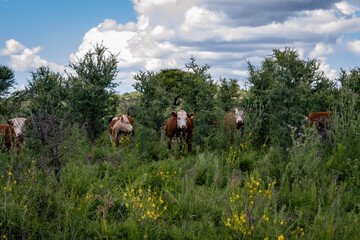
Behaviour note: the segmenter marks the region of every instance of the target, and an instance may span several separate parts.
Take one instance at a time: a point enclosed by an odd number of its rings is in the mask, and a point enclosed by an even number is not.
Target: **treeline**
[[[35,116],[40,113],[50,112],[62,121],[66,121],[70,124],[76,124],[84,129],[90,142],[95,143],[107,126],[106,117],[127,112],[133,115],[137,125],[141,125],[150,134],[156,134],[158,138],[171,111],[183,109],[195,114],[194,143],[201,146],[219,146],[218,139],[214,138],[214,119],[220,124],[226,112],[235,107],[242,108],[245,112],[245,134],[252,133],[252,144],[259,146],[268,143],[285,148],[292,145],[289,125],[300,128],[305,115],[315,111],[341,111],[341,103],[348,101],[358,94],[360,86],[360,68],[356,67],[348,71],[342,69],[337,80],[331,81],[320,68],[320,61],[315,59],[302,60],[296,50],[288,48],[281,50],[276,49],[262,61],[261,66],[254,66],[249,60],[248,69],[247,91],[240,89],[239,80],[220,78],[216,82],[209,73],[210,65],[199,66],[193,56],[185,66],[185,70],[175,69],[163,69],[157,72],[140,72],[134,76],[135,82],[134,87],[138,94],[134,102],[125,101],[116,94],[115,89],[119,85],[114,81],[117,74],[117,58],[102,45],[97,45],[76,62],[68,64],[71,70],[64,76],[44,66],[32,72],[25,90],[9,93],[10,88],[15,84],[14,73],[8,66],[1,66],[0,79],[1,112],[3,119],[21,116]],[[356,97],[356,109],[359,109],[359,101]],[[72,117],[63,119],[65,115]]]

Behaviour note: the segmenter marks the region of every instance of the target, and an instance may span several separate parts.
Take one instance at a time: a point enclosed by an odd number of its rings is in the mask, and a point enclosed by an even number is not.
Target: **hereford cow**
[[[305,117],[305,127],[310,127],[315,126],[320,136],[322,137],[323,141],[326,141],[328,129],[329,131],[331,128],[331,120],[332,112],[328,111],[326,112],[314,112]]]
[[[233,142],[233,135],[235,127],[238,131],[243,125],[244,127],[244,111],[240,111],[236,108],[235,108],[230,111],[232,112],[227,113],[224,118],[224,124],[226,128],[229,132],[231,145]]]
[[[11,151],[10,150],[12,143],[14,143],[15,139],[15,132],[13,127],[7,124],[1,124],[0,127],[0,145],[2,149],[3,152],[7,151]]]
[[[166,135],[168,139],[167,143],[168,145],[168,149],[171,150],[171,142],[175,137],[179,137],[182,141],[184,138],[188,146],[188,153],[192,153],[192,140],[194,124],[193,121],[194,114],[192,113],[188,113],[188,114],[183,110],[178,111],[180,112],[171,112],[171,115],[167,122],[165,127],[166,133]],[[180,143],[179,150],[181,156],[182,147]]]
[[[26,128],[30,123],[30,119],[28,118],[14,118],[12,119],[8,119],[7,121],[10,126],[14,128],[14,130],[16,138],[16,148],[18,153],[20,153],[24,147],[25,145],[25,134]]]
[[[130,116],[122,115],[121,116],[115,117],[111,120],[109,127],[109,133],[111,142],[113,142],[117,144],[121,143],[121,139],[123,135],[130,134],[131,132],[133,136],[135,134],[135,130],[133,125],[134,121]]]

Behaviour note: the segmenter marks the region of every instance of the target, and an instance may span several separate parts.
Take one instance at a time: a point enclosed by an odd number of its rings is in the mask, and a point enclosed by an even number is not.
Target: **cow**
[[[135,131],[134,125],[134,121],[130,116],[123,115],[116,117],[112,118],[112,119],[109,125],[109,133],[111,142],[116,144],[120,144],[121,142],[121,137],[124,135],[129,134],[131,133],[134,137]]]
[[[15,118],[11,119],[8,119],[7,122],[10,126],[14,128],[15,135],[16,139],[16,148],[18,153],[20,153],[24,147],[25,145],[25,135],[26,127],[29,126],[30,122],[30,119],[28,118]]]
[[[194,114],[192,113],[187,113],[183,110],[181,110],[177,112],[171,112],[170,117],[167,121],[165,128],[166,134],[168,140],[167,141],[168,148],[171,152],[171,142],[176,136],[176,138],[185,139],[186,142],[188,146],[188,153],[190,154],[192,151],[192,140],[194,124],[193,120]],[[181,157],[182,146],[181,143],[179,147],[179,153]]]
[[[327,133],[330,129],[331,131],[331,116],[334,114],[330,111],[326,111],[328,112],[313,112],[307,116],[305,118],[305,127],[311,127],[315,126],[316,129],[320,136],[322,137],[323,141],[325,141],[327,137]]]
[[[1,124],[0,127],[0,145],[2,149],[2,152],[9,151],[10,151],[11,145],[14,143],[15,139],[15,132],[13,127],[8,124]]]
[[[225,127],[229,132],[230,139],[231,145],[233,142],[233,135],[235,128],[238,130],[242,128],[244,125],[244,111],[240,111],[236,108],[232,109],[231,110],[231,111],[226,114],[224,118],[224,123]]]

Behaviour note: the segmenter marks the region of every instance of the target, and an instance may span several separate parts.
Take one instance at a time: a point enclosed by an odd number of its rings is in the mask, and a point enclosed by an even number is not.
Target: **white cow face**
[[[239,111],[236,107],[234,110],[234,113],[236,124],[243,123],[244,121],[243,119],[244,115],[244,111]]]
[[[182,129],[186,129],[187,125],[186,124],[187,120],[188,116],[187,118],[187,114],[184,110],[180,110],[182,111],[177,112],[177,128]]]
[[[124,115],[119,116],[121,117],[116,117],[112,119],[117,121],[113,127],[113,129],[118,129],[123,132],[129,132],[133,131],[133,127],[126,116]]]
[[[26,118],[13,118],[15,119],[10,119],[7,121],[9,125],[13,127],[15,132],[16,137],[24,136],[22,135],[26,132],[26,127],[30,120]]]

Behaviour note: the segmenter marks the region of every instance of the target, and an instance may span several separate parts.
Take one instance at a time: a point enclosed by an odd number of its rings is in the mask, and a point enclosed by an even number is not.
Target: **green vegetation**
[[[138,81],[134,88],[139,92],[119,96],[120,104],[115,106],[122,113],[133,107],[136,133],[134,137],[126,137],[119,146],[112,145],[103,124],[99,136],[84,134],[89,130],[70,118],[81,113],[71,106],[73,86],[45,67],[35,71],[30,85],[20,98],[9,96],[9,101],[20,101],[23,107],[18,114],[32,114],[33,128],[28,130],[26,147],[20,155],[11,152],[0,153],[0,237],[4,239],[279,239],[360,239],[360,135],[359,92],[356,86],[360,73],[357,68],[340,74],[341,88],[337,88],[319,69],[316,60],[302,61],[295,50],[286,49],[282,51],[276,50],[257,68],[249,63],[249,81],[252,85],[248,92],[241,91],[235,80],[221,79],[218,86],[208,73],[209,66],[198,66],[193,57],[186,66],[188,70],[166,69],[156,72],[141,72],[134,78]],[[180,109],[195,113],[194,145],[192,154],[185,153],[179,160],[177,144],[185,144],[179,140],[174,142],[173,152],[168,151],[163,127],[172,110]],[[334,115],[326,140],[321,139],[315,128],[302,127],[304,117],[312,111],[333,111]],[[242,107],[245,112],[245,127],[235,133],[234,144],[230,144],[229,133],[223,123],[223,117],[230,107]],[[95,118],[102,122],[109,112],[104,111]],[[43,90],[47,81],[53,86],[50,91]],[[35,111],[34,106],[44,106],[43,111]],[[110,87],[108,93],[115,98]],[[212,125],[212,120],[217,120],[217,124]],[[112,106],[105,104],[108,111]]]

